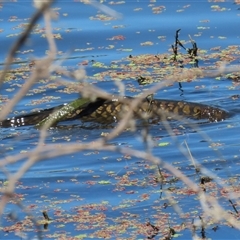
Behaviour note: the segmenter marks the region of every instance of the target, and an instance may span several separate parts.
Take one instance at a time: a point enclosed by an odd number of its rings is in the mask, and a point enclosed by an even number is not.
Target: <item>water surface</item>
[[[16,186],[16,199],[7,205],[2,220],[3,230],[0,235],[4,239],[18,239],[17,222],[21,232],[31,239],[36,234],[30,221],[26,227],[21,226],[27,214],[14,203],[20,198],[23,206],[29,209],[37,220],[43,220],[42,211],[46,210],[53,221],[43,233],[43,239],[75,239],[82,238],[143,239],[150,236],[151,228],[147,227],[147,221],[161,229],[155,239],[160,239],[167,234],[169,226],[175,228],[179,239],[191,239],[191,231],[180,227],[183,222],[188,223],[198,219],[202,212],[195,195],[184,192],[187,188],[179,181],[173,181],[163,186],[164,192],[160,199],[160,184],[155,181],[159,170],[148,161],[116,153],[92,150],[82,152],[37,162],[21,179]],[[53,22],[54,33],[59,34],[62,39],[56,41],[59,53],[56,63],[73,70],[77,69],[84,60],[89,62],[85,66],[88,76],[88,81],[115,95],[119,90],[110,76],[100,78],[95,75],[112,69],[111,64],[124,59],[127,65],[129,55],[135,56],[146,54],[156,55],[166,53],[170,54],[176,30],[181,29],[180,38],[184,43],[189,40],[188,34],[196,41],[200,50],[206,50],[206,54],[214,52],[211,48],[220,46],[220,51],[231,45],[235,45],[239,50],[239,15],[238,6],[232,2],[218,3],[203,1],[194,2],[142,1],[126,3],[122,2],[104,2],[108,5],[124,15],[122,19],[98,20],[100,12],[92,6],[73,1],[69,2],[60,1],[53,5],[60,18]],[[176,136],[176,142],[169,134],[162,123],[149,127],[153,145],[153,154],[172,164],[197,183],[201,175],[197,174],[193,165],[180,151],[180,147],[186,150],[186,143],[195,159],[204,167],[226,180],[233,179],[237,187],[239,172],[239,149],[237,132],[239,132],[239,100],[233,100],[229,97],[239,93],[239,85],[223,77],[218,79],[207,77],[182,83],[182,92],[178,83],[165,87],[155,94],[155,98],[182,100],[207,104],[220,107],[231,112],[231,117],[225,121],[217,123],[205,123],[200,125],[201,134],[184,123],[176,122],[170,123]],[[2,32],[0,33],[1,45],[1,66],[10,48],[22,30],[21,24],[27,23],[34,9],[29,1],[3,2],[0,19]],[[63,86],[46,87],[41,80],[16,106],[10,116],[20,113],[46,108],[69,102],[79,96],[77,92],[68,94]],[[94,129],[82,126],[80,121],[66,122],[63,127],[49,130],[45,144],[55,144],[67,148],[67,144],[92,142],[112,129],[98,127]],[[31,127],[1,129],[1,141],[0,146],[2,161],[8,156],[31,151],[35,148],[39,139],[39,131]],[[44,25],[42,19],[16,57],[18,58],[12,68],[17,68],[28,64],[31,59],[45,56],[48,46],[46,39],[42,37]],[[143,150],[145,146],[141,137],[141,126],[134,132],[126,131],[109,143],[117,146]],[[211,229],[218,225],[209,223],[206,234],[211,239],[239,239],[239,232],[222,222],[216,232]],[[2,84],[1,95],[10,98],[14,96],[30,73],[24,72],[13,80]],[[122,80],[126,87],[126,95],[135,96],[150,86],[139,86],[135,78],[138,75]],[[181,220],[172,206],[164,207],[169,204],[165,192],[174,187],[173,198],[178,203],[186,217]],[[216,194],[224,207],[233,212],[232,208],[226,198],[222,198],[216,185],[208,187],[207,192]],[[6,170],[13,174],[23,165],[23,160],[7,166]],[[199,61],[199,67],[216,66],[219,59],[212,58],[208,61]],[[6,177],[3,170],[0,175],[2,187],[6,182]],[[201,133],[207,134],[214,144],[209,143]],[[96,67],[91,62],[101,62],[103,67]],[[123,36],[122,40],[109,40],[115,36]],[[159,7],[160,13],[155,13],[153,7]],[[9,214],[16,214],[16,219],[9,218]],[[238,58],[229,64],[238,64]],[[142,44],[150,41],[152,45]],[[196,234],[201,236],[200,228]],[[222,155],[216,154],[216,148]],[[123,71],[119,65],[118,72]],[[190,48],[190,42],[185,45]]]

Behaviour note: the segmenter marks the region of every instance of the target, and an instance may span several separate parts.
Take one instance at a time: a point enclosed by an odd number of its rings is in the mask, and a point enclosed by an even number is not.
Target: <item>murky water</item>
[[[143,229],[149,230],[146,225],[148,221],[160,229],[156,239],[162,239],[168,231],[168,227],[174,227],[179,239],[191,239],[191,231],[181,228],[183,222],[191,222],[202,214],[196,195],[184,192],[185,186],[179,181],[170,176],[167,184],[162,189],[175,189],[173,200],[177,201],[187,218],[181,220],[169,204],[165,193],[160,197],[160,184],[155,181],[159,170],[147,161],[118,153],[95,151],[85,151],[36,163],[16,185],[16,197],[6,208],[2,220],[2,230],[0,234],[2,239],[19,239],[19,231],[31,238],[36,235],[31,221],[26,223],[26,212],[15,204],[17,199],[21,200],[23,206],[31,211],[37,220],[43,220],[42,213],[45,209],[52,221],[43,232],[44,239],[87,239],[91,238],[132,239],[140,239],[152,235],[143,234]],[[170,53],[176,30],[181,29],[180,40],[189,41],[188,34],[196,41],[200,50],[207,50],[206,55],[213,52],[211,48],[220,46],[220,51],[230,45],[239,46],[239,7],[232,2],[220,3],[201,1],[196,2],[142,1],[128,3],[122,2],[104,2],[123,15],[122,19],[108,19],[91,6],[72,1],[68,3],[60,1],[54,5],[60,19],[53,22],[54,33],[59,34],[61,39],[56,40],[59,53],[57,63],[69,69],[77,69],[83,61],[87,61],[86,70],[89,77],[88,81],[112,93],[118,93],[118,88],[109,76],[100,79],[95,75],[112,69],[111,64],[124,59],[130,55]],[[153,154],[172,164],[199,184],[199,177],[193,165],[180,151],[181,146],[187,153],[186,144],[199,163],[223,179],[235,179],[234,184],[238,185],[239,167],[239,100],[232,100],[231,96],[239,94],[239,85],[224,77],[219,80],[210,77],[182,83],[182,91],[177,83],[162,89],[155,94],[155,98],[193,101],[220,107],[231,112],[231,117],[223,122],[200,124],[201,133],[183,123],[171,122],[170,125],[176,136],[176,140],[172,139],[162,123],[153,125],[150,129],[153,145]],[[27,23],[33,11],[31,2],[3,2],[0,11],[1,66],[10,47],[21,32],[23,23]],[[11,115],[54,106],[76,99],[78,93],[67,94],[63,86],[45,86],[42,81],[33,86],[33,90],[16,105]],[[39,139],[39,131],[32,127],[23,127],[12,129],[1,129],[0,144],[1,162],[5,157],[31,151],[35,148]],[[49,130],[46,144],[54,143],[67,149],[68,145],[63,144],[92,142],[112,129],[98,127],[94,130],[86,126],[82,129],[80,121],[66,122],[63,127]],[[17,56],[18,60],[12,68],[19,68],[35,57],[44,57],[48,46],[46,39],[42,37],[44,25],[42,20]],[[141,150],[145,147],[141,137],[141,126],[134,132],[126,131],[109,143],[115,146],[133,148]],[[217,231],[212,230],[217,224],[210,224],[206,231],[207,237],[214,239],[239,239],[239,232],[221,223]],[[16,79],[2,84],[1,95],[9,98],[13,97],[29,75],[29,71],[16,75]],[[139,86],[133,75],[121,81],[126,85],[126,95],[135,96],[150,86]],[[2,189],[6,183],[5,170],[14,173],[23,165],[22,161],[8,165],[0,174]],[[212,58],[207,61],[199,61],[199,67],[210,65],[216,66],[220,58]],[[225,208],[233,211],[227,200],[218,196]],[[214,144],[208,143],[202,133],[207,134]],[[236,58],[231,64],[238,64],[240,58]],[[94,62],[102,63],[101,67],[95,67]],[[220,151],[221,157],[216,153],[216,149]],[[201,232],[197,229],[197,234],[201,237]]]

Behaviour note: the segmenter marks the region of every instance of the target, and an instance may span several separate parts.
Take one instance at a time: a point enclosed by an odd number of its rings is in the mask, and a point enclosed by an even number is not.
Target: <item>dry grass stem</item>
[[[224,220],[235,228],[240,229],[240,225],[236,218],[227,212],[220,204],[214,196],[203,191],[200,185],[196,183],[188,177],[181,171],[165,161],[160,156],[156,156],[152,153],[153,145],[152,137],[149,133],[148,125],[144,125],[145,127],[142,133],[142,138],[147,150],[140,151],[133,148],[111,145],[110,141],[112,141],[128,128],[135,129],[134,112],[141,104],[144,99],[166,86],[170,85],[183,79],[189,79],[201,77],[216,77],[228,72],[236,72],[240,71],[240,66],[235,66],[227,67],[224,62],[217,70],[209,71],[198,68],[186,69],[176,68],[173,73],[168,75],[165,81],[159,82],[142,93],[140,97],[130,99],[125,97],[125,85],[121,82],[115,82],[119,90],[120,94],[114,96],[106,91],[84,81],[86,77],[86,71],[81,68],[71,72],[54,63],[58,51],[52,31],[50,6],[54,1],[49,1],[43,2],[35,1],[37,10],[30,20],[29,24],[10,50],[3,70],[0,77],[0,84],[4,81],[5,77],[9,70],[16,54],[17,50],[21,48],[30,34],[37,21],[43,16],[44,20],[46,36],[49,52],[45,58],[35,60],[35,65],[28,79],[17,93],[1,110],[0,121],[6,118],[16,104],[25,96],[36,81],[43,78],[48,79],[54,71],[60,73],[64,77],[70,78],[71,82],[62,79],[57,79],[57,83],[67,86],[74,86],[83,97],[89,97],[93,100],[100,98],[111,100],[114,98],[127,105],[127,110],[121,120],[117,123],[115,128],[111,129],[108,134],[103,137],[99,137],[92,142],[84,143],[46,144],[46,139],[49,133],[48,129],[51,123],[45,124],[41,129],[37,145],[34,149],[26,153],[11,155],[0,159],[0,168],[8,180],[8,185],[1,189],[2,196],[0,202],[0,215],[3,214],[7,204],[13,199],[17,181],[22,178],[27,171],[39,161],[49,161],[50,159],[68,155],[84,151],[91,151],[95,150],[102,151],[115,152],[124,155],[128,155],[138,159],[142,159],[160,167],[181,180],[182,183],[197,194],[201,206],[204,211],[204,217],[210,217],[216,221]],[[195,158],[185,139],[185,149],[178,141],[169,122],[164,121],[163,126],[179,150],[193,165],[195,169],[200,165],[200,173],[211,177],[220,186],[224,188],[230,188],[219,177],[201,166]],[[210,137],[200,129],[199,125],[176,114],[156,110],[165,120],[170,117],[184,124],[198,133],[210,145],[213,143]],[[121,17],[121,15],[108,7],[95,1],[84,1],[115,18]],[[21,164],[16,173],[11,174],[7,171],[6,167],[17,162]],[[182,217],[184,211],[175,203],[171,202],[175,211]],[[219,159],[224,159],[219,150],[212,150]],[[239,199],[239,194],[233,194],[231,191],[228,195],[232,199]],[[169,200],[174,199],[168,191],[165,192]],[[20,208],[25,209],[21,202],[17,201]],[[24,210],[29,217],[31,213]],[[193,239],[197,239],[197,235],[193,235]],[[143,117],[146,124],[148,119]],[[35,220],[35,226],[37,229],[37,224]],[[167,183],[162,180],[162,184]]]

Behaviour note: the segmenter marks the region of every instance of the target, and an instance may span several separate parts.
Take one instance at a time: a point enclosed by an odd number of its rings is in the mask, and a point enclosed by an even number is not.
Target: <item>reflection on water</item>
[[[166,229],[172,226],[180,233],[179,239],[189,239],[191,232],[183,230],[182,222],[191,222],[198,219],[201,212],[196,196],[190,193],[182,183],[163,170],[163,174],[167,180],[167,184],[162,186],[165,192],[172,190],[173,200],[177,201],[185,215],[186,219],[179,219],[172,206],[167,200],[165,195],[160,199],[161,186],[156,178],[159,169],[146,161],[119,153],[93,151],[77,153],[39,162],[16,184],[16,196],[6,209],[2,221],[3,230],[0,236],[6,239],[16,238],[15,233],[17,226],[31,238],[35,235],[32,224],[23,219],[27,214],[14,205],[18,198],[32,211],[37,220],[43,220],[42,211],[47,210],[49,217],[53,219],[44,235],[44,239],[51,239],[76,237],[109,238],[142,238],[146,236],[146,225],[148,221],[159,228],[159,238],[166,235]],[[124,15],[122,19],[114,20],[106,20],[96,9],[78,2],[65,3],[60,1],[54,5],[60,19],[53,22],[53,32],[62,36],[57,42],[59,60],[55,62],[73,70],[85,66],[91,82],[114,94],[118,93],[118,87],[110,81],[98,82],[95,74],[113,69],[117,62],[131,55],[171,53],[175,31],[181,27],[180,40],[189,41],[188,34],[197,42],[200,52],[206,50],[201,56],[205,56],[211,48],[219,46],[223,49],[229,45],[238,45],[238,7],[232,3],[215,3],[202,1],[187,3],[158,2],[154,3],[145,1],[125,3],[119,2],[105,3]],[[178,150],[181,146],[187,153],[186,142],[191,152],[192,156],[205,167],[226,180],[239,173],[239,153],[238,138],[236,134],[239,130],[239,112],[223,122],[200,125],[200,134],[183,123],[176,122],[170,123],[172,130],[170,135],[161,123],[152,125],[149,130],[152,137],[153,154],[172,164],[199,184],[199,175],[192,163]],[[239,108],[238,100],[233,101],[230,96],[238,93],[238,86],[227,79],[202,78],[190,83],[182,83],[182,92],[177,84],[165,87],[154,96],[158,98],[192,101],[215,105],[232,112]],[[29,112],[34,109],[52,107],[76,99],[77,93],[69,94],[66,89],[59,84],[55,84],[42,80],[17,104],[12,115]],[[1,64],[4,60],[10,47],[28,21],[33,9],[30,3],[20,1],[2,4],[0,21],[3,23],[0,28],[1,50]],[[62,144],[93,142],[111,130],[106,126],[87,124],[83,127],[79,121],[65,123],[60,127],[49,130],[45,143],[66,147]],[[29,152],[36,147],[39,139],[39,131],[31,127],[12,129],[1,129],[0,151],[2,158],[21,153]],[[46,40],[42,35],[44,31],[43,21],[40,21],[24,46],[17,55],[17,63],[12,68],[28,66],[28,62],[34,58],[44,56],[48,47]],[[143,150],[147,147],[142,141],[142,129],[139,125],[136,132],[125,131],[110,143],[116,146]],[[27,71],[16,75],[15,79],[4,84],[0,94],[9,98],[13,97],[29,75]],[[219,239],[238,239],[238,232],[223,225],[215,232],[211,229],[216,227],[213,223],[207,231],[207,237]],[[150,86],[139,86],[135,78],[124,79],[126,95],[135,96]],[[218,65],[219,58],[198,60],[200,68],[208,64]],[[13,174],[23,165],[22,161],[9,165],[6,170]],[[206,188],[209,193],[219,192],[214,183]],[[0,180],[3,188],[7,181],[3,170]],[[233,210],[227,201],[222,198],[222,203],[226,209]],[[207,142],[202,132],[210,136],[212,143]],[[15,220],[9,217],[9,213],[17,215]],[[221,157],[215,153],[217,149],[221,151]],[[107,75],[104,80],[112,80]],[[201,236],[200,229],[196,233]],[[172,133],[177,139],[171,138]],[[42,99],[38,103],[35,99]]]

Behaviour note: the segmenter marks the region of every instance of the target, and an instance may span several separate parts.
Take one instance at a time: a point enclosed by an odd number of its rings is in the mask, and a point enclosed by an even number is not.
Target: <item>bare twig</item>
[[[8,71],[14,59],[14,57],[17,51],[24,43],[28,37],[36,23],[40,18],[45,11],[49,8],[54,1],[55,0],[47,0],[49,1],[45,1],[44,4],[41,4],[41,7],[37,9],[37,10],[32,17],[29,22],[25,30],[17,40],[14,44],[10,50],[6,60],[6,63],[4,64],[4,68],[0,76],[0,87],[3,82]]]

